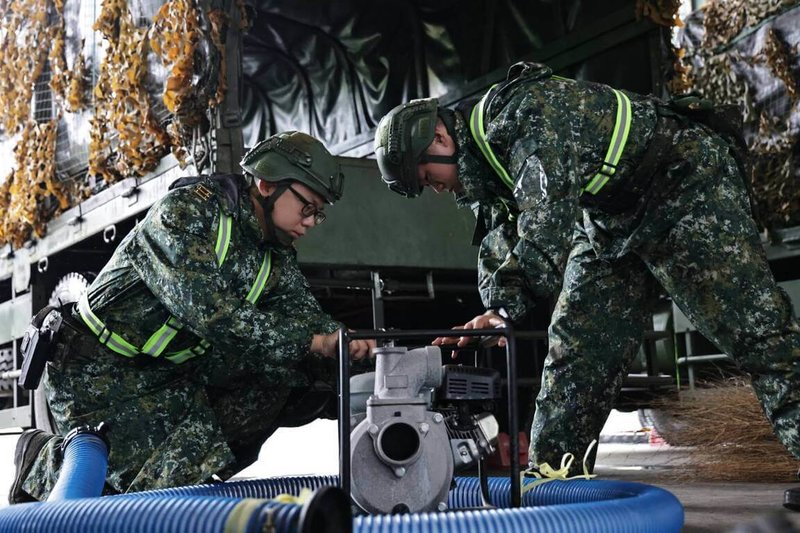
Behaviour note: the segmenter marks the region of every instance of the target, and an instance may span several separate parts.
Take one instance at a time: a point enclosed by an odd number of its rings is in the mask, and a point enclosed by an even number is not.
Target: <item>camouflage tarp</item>
[[[687,17],[685,30],[680,33],[680,45],[685,50],[684,62],[690,66],[689,76],[693,89],[717,103],[737,104],[743,108],[744,134],[753,154],[753,170],[750,177],[757,209],[756,218],[762,228],[772,230],[800,225],[800,38],[800,1],[716,0]]]

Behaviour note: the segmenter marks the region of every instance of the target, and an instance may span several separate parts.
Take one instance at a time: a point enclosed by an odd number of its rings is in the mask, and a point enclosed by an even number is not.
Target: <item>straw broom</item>
[[[800,462],[790,454],[775,436],[749,383],[741,378],[735,378],[724,382],[710,385],[705,388],[682,392],[678,397],[666,398],[657,401],[654,407],[664,412],[673,422],[658,428],[662,437],[671,445],[688,447],[688,464],[686,468],[675,469],[675,475],[682,479],[717,481],[780,482],[797,481],[796,476]]]

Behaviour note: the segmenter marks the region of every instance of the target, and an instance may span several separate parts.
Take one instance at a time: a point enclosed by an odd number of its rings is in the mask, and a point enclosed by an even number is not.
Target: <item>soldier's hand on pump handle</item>
[[[326,357],[336,358],[338,349],[338,340],[339,332],[337,331],[328,334],[315,334],[312,339],[310,351],[321,354]],[[350,358],[353,360],[360,360],[366,357],[372,357],[372,351],[376,346],[376,342],[374,339],[350,340],[349,345]]]
[[[504,319],[499,316],[492,311],[486,311],[484,314],[477,316],[462,326],[457,326],[452,329],[457,330],[482,329],[504,327],[506,323]],[[433,340],[431,344],[439,346],[456,344],[459,347],[465,347],[475,341],[476,337],[462,337],[439,337]],[[496,346],[505,347],[507,342],[505,337],[499,336],[494,336],[487,339],[481,339],[481,346],[488,347]],[[455,358],[458,352],[454,349],[453,356]]]

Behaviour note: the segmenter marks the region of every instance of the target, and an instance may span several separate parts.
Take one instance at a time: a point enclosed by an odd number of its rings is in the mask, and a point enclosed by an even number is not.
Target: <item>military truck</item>
[[[19,342],[32,314],[49,302],[75,300],[112,253],[116,245],[179,176],[234,171],[244,150],[265,136],[284,130],[301,130],[318,137],[341,159],[346,181],[345,199],[331,209],[328,221],[297,244],[299,260],[320,302],[333,316],[357,328],[442,328],[461,323],[482,311],[475,287],[476,248],[470,244],[474,220],[469,210],[457,210],[451,199],[427,193],[413,203],[391,194],[380,182],[371,149],[375,126],[385,111],[410,98],[436,96],[448,107],[477,96],[504,77],[509,65],[522,60],[546,62],[560,75],[662,96],[692,88],[689,64],[696,60],[695,71],[718,59],[697,36],[704,29],[701,11],[682,42],[672,39],[680,3],[657,0],[459,1],[400,0],[316,2],[309,0],[7,0],[0,3],[2,14],[0,70],[2,122],[0,184],[0,381],[0,427],[51,427],[42,391],[29,392],[18,387]],[[649,397],[694,380],[693,357],[704,355],[691,327],[665,298],[624,388],[621,408],[647,407]],[[791,207],[770,212],[764,243],[781,282],[796,279],[800,219],[797,188],[780,196]],[[523,326],[519,373],[523,398],[533,398],[546,349],[546,328],[552,302],[542,301]],[[798,21],[796,5],[777,2],[724,39],[738,53],[745,43],[756,56],[755,34]],[[769,103],[750,101],[764,117],[792,117],[792,126],[781,142],[797,141],[798,113],[786,84],[776,88]],[[798,164],[790,159],[788,172],[797,180]],[[758,74],[781,82],[784,72]],[[760,138],[750,116],[750,141]],[[524,423],[531,418],[532,405],[523,406]],[[771,190],[765,181],[760,190],[766,199]],[[727,99],[743,94],[730,89]]]

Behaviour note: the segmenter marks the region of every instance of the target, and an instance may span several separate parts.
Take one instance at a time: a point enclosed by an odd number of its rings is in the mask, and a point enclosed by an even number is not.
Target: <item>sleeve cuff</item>
[[[496,288],[481,291],[482,300],[486,309],[491,310],[503,309],[512,323],[520,322],[532,307],[528,298],[516,291],[505,290]]]

